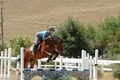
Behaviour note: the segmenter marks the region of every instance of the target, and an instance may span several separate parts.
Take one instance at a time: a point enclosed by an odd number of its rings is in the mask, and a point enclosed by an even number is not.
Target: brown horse
[[[31,55],[30,48],[27,48],[24,53],[24,68],[28,68],[28,64],[30,63],[30,68],[33,68],[35,64],[37,61],[37,59],[41,59],[47,57],[49,57],[47,61],[48,63],[50,59],[51,61],[51,59],[53,56],[54,54],[55,56],[53,59],[54,61],[59,54],[62,55],[63,55],[63,47],[64,43],[63,40],[56,36],[50,36],[48,37],[42,42],[40,46],[41,46],[41,48],[35,51],[33,55],[32,53]]]

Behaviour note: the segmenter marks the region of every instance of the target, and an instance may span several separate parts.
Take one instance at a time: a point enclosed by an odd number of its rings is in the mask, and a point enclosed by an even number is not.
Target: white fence
[[[36,68],[46,68],[44,69],[51,67],[53,67],[57,69],[57,68],[61,68],[65,67],[66,69],[77,68],[82,70],[87,69],[89,70],[90,74],[90,78],[94,80],[97,80],[97,64],[102,65],[102,69],[100,70],[110,70],[112,69],[108,69],[104,68],[104,65],[107,65],[115,63],[120,63],[120,60],[98,60],[98,50],[95,50],[95,58],[92,59],[92,56],[88,56],[90,55],[85,52],[87,51],[82,50],[82,59],[70,58],[65,58],[61,57],[57,58],[54,62],[54,65],[46,65],[40,64],[43,62],[47,60],[47,58],[46,58],[39,60],[38,61],[38,65],[37,63]],[[10,70],[17,70],[21,71],[21,73],[23,73],[23,59],[21,59],[21,63],[22,62],[20,65],[18,61],[16,68],[12,68],[11,66],[11,62],[16,60],[20,57],[19,55],[16,57],[11,57],[11,48],[9,48],[7,52],[7,49],[4,50],[6,51],[1,51],[0,62],[1,60],[0,65],[0,79],[5,79],[9,80],[11,79],[10,76],[11,78],[10,74]],[[23,80],[23,78],[24,74],[22,74],[21,75],[21,80]],[[21,55],[23,52],[23,48],[21,48]],[[23,55],[20,56],[23,58]],[[59,64],[59,65],[57,64],[58,62]]]

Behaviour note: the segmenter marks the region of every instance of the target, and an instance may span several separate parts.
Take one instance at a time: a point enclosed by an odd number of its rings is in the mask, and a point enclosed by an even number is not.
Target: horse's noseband
[[[51,46],[48,45],[45,47],[49,48]]]
[[[46,44],[46,47],[49,48],[53,48],[54,46],[54,51],[55,51],[60,54],[60,50],[59,52],[58,47],[59,43],[60,45],[61,39],[57,38],[53,36],[54,37],[49,36],[47,39],[51,40],[52,42],[52,40],[56,42],[54,43],[53,44],[49,42],[49,43]],[[50,55],[52,54],[47,51],[44,52],[47,53],[49,55]],[[52,44],[52,45],[51,46],[51,44]]]
[[[59,42],[60,44],[60,39],[57,44],[55,46],[55,51],[59,53],[60,55],[60,51],[57,49]]]

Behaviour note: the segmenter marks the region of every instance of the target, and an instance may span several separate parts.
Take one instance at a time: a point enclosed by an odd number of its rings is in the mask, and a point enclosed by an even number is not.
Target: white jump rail
[[[69,59],[70,58],[64,58],[61,56],[54,61],[55,64],[53,65],[44,65],[40,64],[43,62],[41,61],[46,61],[47,58],[46,58],[39,60],[38,61],[38,68],[46,67],[44,68],[47,69],[47,67],[52,67],[52,66],[56,68],[54,69],[58,69],[58,70],[63,68],[64,67],[67,69],[73,68],[71,67],[77,68],[81,70],[87,69],[88,71],[89,69],[90,74],[90,78],[96,80],[97,80],[97,66],[98,60],[97,62],[98,58],[98,50],[95,51],[95,59],[92,59],[92,56],[89,56],[85,50],[82,50],[82,59],[77,59],[73,58]],[[11,62],[14,61],[19,58],[19,57],[20,56],[15,57],[11,57],[11,53],[12,51],[10,47],[7,52],[7,49],[5,49],[4,53],[2,50],[1,52],[0,61],[1,59],[1,64],[0,69],[1,67],[0,74],[0,80],[4,79],[11,80],[10,71],[11,70],[13,70],[20,71],[21,75],[20,76],[20,80],[24,80],[24,72],[23,74],[24,68],[24,63],[23,58],[24,60],[24,53],[23,55],[24,49],[25,48],[21,48],[20,51],[21,56],[20,57],[21,57],[20,61],[21,59],[21,64],[18,64],[17,62],[17,68],[13,69],[15,68],[11,68]],[[69,65],[69,63],[73,63],[77,64],[77,66],[75,65]],[[59,64],[59,65],[57,64],[58,62]],[[35,70],[37,69],[32,69]]]

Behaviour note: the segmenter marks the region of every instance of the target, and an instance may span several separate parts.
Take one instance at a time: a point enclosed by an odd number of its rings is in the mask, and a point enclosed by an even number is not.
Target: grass
[[[103,76],[98,80],[119,80],[117,79],[116,79],[113,77],[111,72],[104,72]]]

